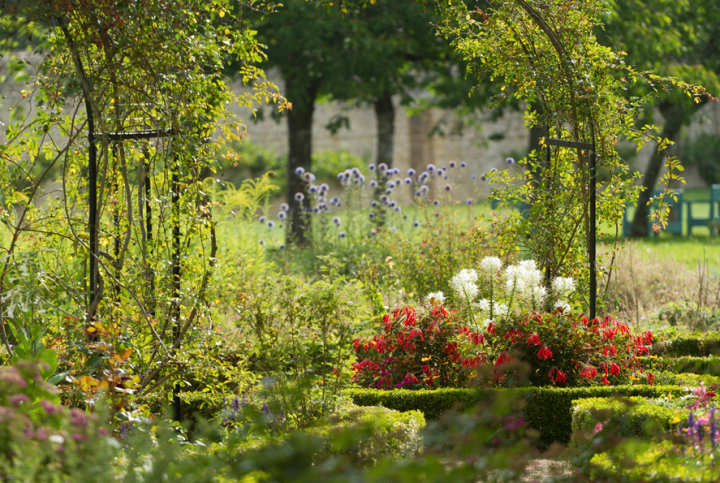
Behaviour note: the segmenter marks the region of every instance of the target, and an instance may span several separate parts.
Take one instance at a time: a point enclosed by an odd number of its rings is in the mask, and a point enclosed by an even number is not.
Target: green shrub
[[[664,351],[663,355],[677,357],[688,356],[692,356],[696,357],[713,355],[720,356],[720,333],[716,332],[701,333],[695,332],[694,333],[682,334],[667,340],[664,345]]]
[[[383,458],[398,459],[412,457],[419,453],[422,447],[422,439],[419,432],[425,427],[425,419],[421,411],[413,411],[401,412],[378,406],[372,407],[360,407],[350,404],[326,423],[308,432],[327,437],[326,449],[329,454],[335,454],[338,449],[333,443],[336,436],[342,432],[352,431],[359,432],[362,436],[348,449],[341,451],[345,455],[349,456],[351,461],[358,466],[368,466],[376,464]]]
[[[614,398],[591,398],[573,401],[572,422],[573,440],[582,432],[603,431],[614,436],[629,437],[637,437],[652,436],[656,430],[668,431],[674,428],[678,423],[687,421],[687,411],[654,403],[641,396],[624,399]]]
[[[643,368],[651,370],[666,371],[677,373],[712,374],[720,377],[720,357],[713,356],[703,357],[684,356],[675,358],[643,357],[638,358]]]
[[[602,387],[566,388],[538,387],[511,389],[447,389],[411,391],[405,390],[386,391],[370,389],[353,389],[345,391],[355,404],[366,406],[379,405],[401,411],[420,410],[428,420],[436,419],[445,411],[455,408],[459,410],[466,409],[482,401],[492,400],[493,391],[508,391],[515,392],[526,401],[525,418],[531,428],[539,431],[542,444],[547,445],[556,441],[564,443],[569,442],[572,434],[572,409],[573,401],[579,399],[618,396],[630,396],[658,397],[669,394],[680,396],[686,391],[678,386],[604,386]]]

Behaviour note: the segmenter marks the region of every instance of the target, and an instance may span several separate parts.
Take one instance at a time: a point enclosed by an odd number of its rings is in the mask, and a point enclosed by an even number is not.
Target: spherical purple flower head
[[[400,206],[396,206],[393,208],[393,212],[394,210],[395,212],[400,213],[402,210]]]
[[[385,193],[388,195],[392,194],[393,191],[392,188],[387,188],[389,189],[386,189]]]
[[[352,175],[350,171],[348,170],[346,170],[343,174],[343,180],[347,182],[351,179]]]
[[[378,166],[378,171],[383,174],[387,172],[388,168],[388,166],[384,163],[380,163]]]
[[[404,214],[403,219],[407,220],[408,216],[407,214]]]
[[[303,178],[306,182],[310,183],[315,181],[315,175],[310,172],[305,172],[303,176]]]
[[[297,167],[295,171],[295,174],[299,176],[301,176],[305,173],[305,169],[302,167]]]
[[[434,200],[433,203],[434,206],[439,206],[440,202],[438,200]]]
[[[343,180],[344,178],[345,173],[343,172],[341,172],[337,174],[337,179],[339,180]]]
[[[404,183],[410,185],[408,184],[412,184],[413,181],[412,178],[408,177],[406,179],[405,177]]]
[[[473,200],[469,198],[468,199],[467,198],[465,202],[467,205],[471,205],[473,204]]]
[[[377,188],[378,184],[376,180],[371,180],[369,184],[370,188],[374,189]]]
[[[325,183],[324,183],[320,185],[319,189],[321,192],[325,192],[329,190],[329,185]]]
[[[435,171],[436,167],[432,164],[428,164],[426,168],[426,171],[429,173],[433,173]]]
[[[421,191],[424,193],[429,191],[429,187],[425,185],[421,187],[420,190]]]
[[[391,189],[396,187],[395,183],[393,181],[388,181],[386,184],[387,187]]]
[[[465,162],[461,162],[460,165],[461,168],[465,168],[467,165]]]
[[[271,220],[269,221],[268,221],[267,225],[269,229],[270,229],[274,228],[275,224],[275,222]]]
[[[409,168],[406,173],[408,177],[409,176],[415,176],[416,174],[416,170],[412,168]]]
[[[260,216],[258,220],[260,222],[258,223],[264,224],[264,223],[266,219],[266,217],[264,216]]]
[[[450,162],[449,165],[450,168],[453,169],[457,167],[457,163],[453,161],[454,162]]]
[[[289,205],[286,203],[282,203],[280,206],[280,211],[288,211],[289,209]]]
[[[309,186],[308,191],[311,193],[316,193],[318,191],[318,187],[314,185],[310,185],[312,186]]]
[[[389,197],[386,195],[382,195],[380,198],[380,202],[384,204],[387,204],[389,201]]]
[[[419,227],[420,223],[419,221],[414,221],[413,226],[415,227]]]
[[[376,167],[375,164],[371,163],[372,164],[369,164],[368,168],[370,171],[374,171]]]
[[[448,184],[448,185],[445,186],[444,189],[446,192],[450,192],[452,190],[452,186]]]
[[[507,163],[505,164],[511,165],[515,164],[515,162],[514,158],[510,157],[507,157],[505,161]]]
[[[278,219],[283,220],[285,220],[287,216],[287,213],[284,211],[279,211],[277,215]]]
[[[351,174],[358,176],[360,175],[360,171],[357,167],[353,167],[351,170]]]
[[[390,208],[394,208],[397,204],[396,201],[393,200],[388,203],[388,205]]]
[[[373,207],[377,207],[378,205],[377,201],[373,200],[372,200],[370,204]]]
[[[369,215],[370,219],[374,219],[376,217],[376,213],[371,211],[370,213],[369,211]]]
[[[318,209],[322,212],[327,211],[329,209],[327,205],[328,204],[322,203],[318,205]]]
[[[316,214],[319,213],[319,209],[316,207],[311,210],[312,212],[312,213]]]
[[[335,225],[340,226],[341,222],[341,220],[338,216],[334,216],[336,217],[333,217],[332,221]]]
[[[361,184],[365,182],[366,181],[366,177],[364,175],[360,174],[358,178],[358,179]]]
[[[279,247],[280,250],[284,250],[286,248],[284,244],[281,244]]]
[[[347,236],[346,232],[343,231],[338,234],[338,236],[341,238],[346,238]]]
[[[487,173],[493,173],[499,171],[495,168],[490,168],[489,172]]]
[[[476,175],[472,175],[471,178],[472,180],[473,178],[473,180],[477,178],[477,176]]]
[[[439,177],[441,177],[445,176],[445,171],[441,169],[440,169],[435,172],[435,174]]]
[[[296,193],[294,197],[296,201],[300,202],[304,200],[304,194],[299,192],[300,193]]]
[[[438,211],[437,210],[434,214],[435,217],[438,218],[440,217],[440,212]]]
[[[414,192],[414,196],[417,197],[421,197],[423,196],[423,192],[419,190],[417,190]]]
[[[330,200],[330,204],[334,206],[337,205],[339,205],[340,201],[340,199],[338,197],[334,197]]]
[[[402,185],[404,179],[398,178],[395,180],[395,184],[397,188],[398,187]]]

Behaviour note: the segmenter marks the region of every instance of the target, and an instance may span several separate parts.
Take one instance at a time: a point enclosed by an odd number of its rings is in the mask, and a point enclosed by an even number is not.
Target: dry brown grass
[[[703,260],[698,260],[695,269],[690,268],[685,260],[681,261],[676,256],[661,256],[657,250],[651,250],[640,243],[626,242],[624,249],[617,254],[614,268],[605,296],[616,314],[640,326],[654,325],[662,322],[661,310],[668,312],[668,307],[685,307],[682,318],[687,327],[693,330],[708,330],[703,321],[707,319],[703,314],[720,311],[720,277],[716,276],[719,260],[711,260],[707,257]],[[601,287],[606,288],[607,279]]]

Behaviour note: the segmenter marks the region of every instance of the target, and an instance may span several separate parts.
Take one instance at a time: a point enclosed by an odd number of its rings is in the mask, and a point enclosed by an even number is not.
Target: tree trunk
[[[643,188],[639,195],[636,212],[630,229],[629,236],[634,237],[647,237],[650,207],[648,205],[665,159],[664,153],[656,151],[652,156],[649,162],[644,175],[642,183]],[[685,121],[689,116],[683,106],[676,104],[670,104],[665,106],[661,106],[660,109],[665,121],[661,135],[662,138],[666,138],[674,141],[678,135]]]
[[[395,112],[390,92],[386,89],[383,93],[382,96],[375,100],[374,107],[376,115],[378,136],[377,151],[377,166],[384,162],[388,167],[392,167],[393,163],[394,135],[394,128]]]
[[[288,171],[288,203],[291,208],[290,222],[291,226],[290,234],[292,242],[300,245],[305,245],[309,242],[308,229],[309,217],[303,214],[303,207],[308,207],[308,195],[307,186],[302,177],[295,174],[296,168],[301,167],[307,171],[311,170],[312,138],[312,123],[314,111],[314,103],[317,91],[315,88],[309,88],[305,93],[306,98],[305,102],[297,103],[292,110],[288,111],[289,150]],[[304,199],[300,202],[295,198],[298,193],[302,194]]]

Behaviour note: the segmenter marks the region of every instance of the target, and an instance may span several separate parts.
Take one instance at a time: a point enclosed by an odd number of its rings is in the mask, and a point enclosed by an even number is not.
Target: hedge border
[[[453,408],[460,410],[466,409],[480,402],[492,400],[494,391],[513,391],[526,400],[525,417],[530,427],[540,432],[540,438],[543,445],[548,445],[554,442],[569,443],[572,433],[572,408],[574,400],[590,398],[619,396],[624,397],[640,396],[654,398],[670,394],[677,397],[687,392],[685,388],[679,386],[670,385],[666,386],[612,386],[577,388],[548,388],[538,387],[511,389],[445,389],[412,391],[408,390],[396,390],[386,391],[370,389],[353,389],[346,391],[356,405],[363,406],[372,406],[379,405],[400,411],[420,410],[428,420],[436,419],[444,412]]]
[[[699,357],[691,356],[684,356],[680,357],[642,357],[638,358],[643,368],[648,370],[667,371],[677,373],[709,374],[711,375],[720,376],[720,357],[714,356]]]

